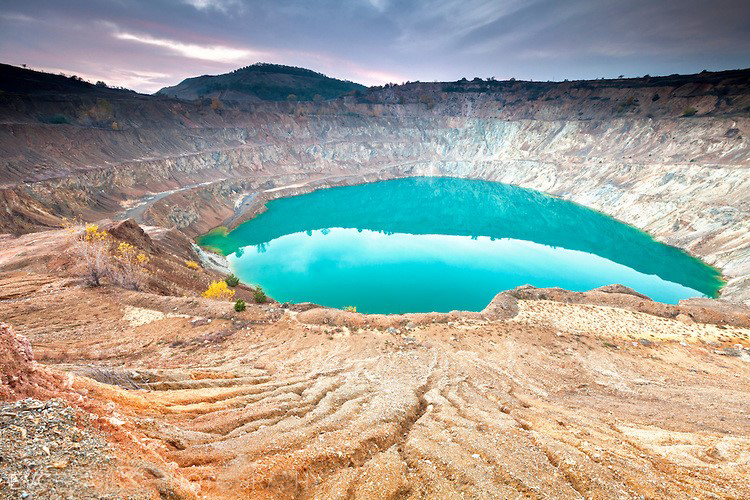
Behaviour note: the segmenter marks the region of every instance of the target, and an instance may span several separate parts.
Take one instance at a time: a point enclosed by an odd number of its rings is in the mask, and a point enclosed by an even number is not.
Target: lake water
[[[202,236],[198,243],[226,254],[235,273],[246,283],[261,285],[269,295],[280,302],[311,302],[334,307],[356,306],[359,312],[388,313],[464,310],[478,311],[484,308],[498,292],[526,284],[582,291],[618,282],[661,302],[674,303],[687,297],[716,296],[723,283],[718,271],[678,249],[658,243],[643,232],[590,209],[534,191],[494,182],[449,178],[418,177],[321,190],[304,195],[270,201],[265,212],[228,233],[215,231]]]

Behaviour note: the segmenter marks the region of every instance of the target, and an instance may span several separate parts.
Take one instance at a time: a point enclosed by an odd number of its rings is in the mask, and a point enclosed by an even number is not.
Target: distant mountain
[[[189,100],[208,97],[218,97],[223,100],[241,100],[280,101],[291,99],[302,101],[309,101],[317,99],[332,99],[352,91],[364,89],[363,85],[333,78],[307,69],[266,63],[259,63],[220,75],[207,75],[185,79],[177,85],[159,90],[157,94]]]

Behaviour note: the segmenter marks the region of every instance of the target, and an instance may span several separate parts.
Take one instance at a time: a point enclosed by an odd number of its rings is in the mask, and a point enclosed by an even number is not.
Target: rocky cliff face
[[[0,207],[6,215],[0,221],[0,232],[25,232],[56,225],[60,217],[79,214],[88,219],[115,216],[135,207],[144,222],[182,228],[189,235],[217,225],[242,221],[242,212],[256,210],[264,199],[331,185],[407,175],[446,175],[488,179],[540,190],[595,208],[645,230],[661,240],[683,248],[721,268],[729,280],[723,296],[749,302],[750,298],[750,71],[646,79],[548,84],[523,82],[456,82],[452,84],[415,84],[373,89],[362,95],[321,103],[224,103],[223,110],[165,98],[90,93],[68,98],[55,93],[41,95],[6,92],[0,96]],[[70,123],[41,123],[43,117],[65,115]]]

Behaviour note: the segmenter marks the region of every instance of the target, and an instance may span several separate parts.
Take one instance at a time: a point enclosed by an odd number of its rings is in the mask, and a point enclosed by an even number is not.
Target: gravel
[[[41,401],[33,399],[25,399],[14,403],[0,402],[0,498],[39,499],[124,498],[116,493],[102,493],[93,480],[95,476],[103,477],[107,468],[114,468],[113,458],[107,454],[108,445],[91,427],[89,415],[58,400]]]

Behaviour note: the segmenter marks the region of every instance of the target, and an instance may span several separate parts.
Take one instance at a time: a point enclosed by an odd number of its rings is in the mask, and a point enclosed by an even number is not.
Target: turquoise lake
[[[675,248],[657,242],[643,232],[590,209],[534,191],[494,182],[438,177],[416,177],[347,187],[333,188],[269,202],[265,212],[228,233],[214,231],[199,238],[199,245],[213,248],[226,255],[235,273],[246,283],[260,285],[271,297],[282,302],[311,302],[334,307],[356,306],[360,313],[390,313],[462,310],[478,311],[484,308],[498,292],[526,284],[582,291],[614,283],[624,284],[660,302],[673,303],[688,297],[716,296],[723,283],[719,271]]]

